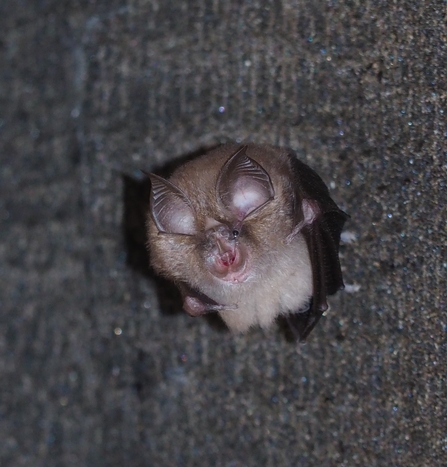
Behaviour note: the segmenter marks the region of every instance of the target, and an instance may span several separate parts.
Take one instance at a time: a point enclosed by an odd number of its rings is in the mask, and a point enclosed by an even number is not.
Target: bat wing
[[[345,221],[350,217],[340,209],[331,198],[327,187],[321,178],[309,167],[297,159],[295,153],[291,152],[289,156],[293,173],[295,201],[294,210],[297,224],[303,221],[304,215],[302,207],[303,200],[307,200],[314,208],[315,215],[312,221],[300,230],[306,241],[310,257],[313,279],[313,294],[308,310],[304,311],[300,310],[289,315],[287,320],[296,338],[300,341],[304,341],[313,329],[328,306],[327,301],[327,296],[332,295],[344,287],[339,259],[339,247],[340,237]]]

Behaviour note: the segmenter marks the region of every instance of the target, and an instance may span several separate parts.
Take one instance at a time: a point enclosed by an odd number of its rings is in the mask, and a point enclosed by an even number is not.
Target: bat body
[[[285,315],[296,337],[304,341],[327,307],[327,297],[343,287],[338,252],[341,231],[347,215],[337,207],[330,197],[326,185],[314,171],[299,161],[291,149],[251,144],[246,145],[228,144],[219,147],[183,165],[167,180],[153,174],[149,175],[151,182],[150,212],[148,218],[148,234],[152,265],[158,273],[174,281],[182,293],[184,310],[194,317],[211,312],[218,312],[231,331],[244,332],[253,326],[269,327],[279,315]]]

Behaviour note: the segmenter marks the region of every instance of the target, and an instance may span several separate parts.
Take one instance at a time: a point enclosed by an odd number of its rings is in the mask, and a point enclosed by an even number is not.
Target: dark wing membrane
[[[324,311],[328,308],[327,301],[327,296],[332,295],[344,287],[338,253],[339,249],[340,236],[345,222],[349,216],[340,209],[331,198],[327,187],[318,174],[305,164],[298,160],[292,150],[289,155],[294,178],[295,204],[296,218],[298,223],[303,217],[301,205],[303,199],[309,199],[317,202],[320,212],[316,219],[309,225],[305,226],[301,231],[307,243],[311,262],[313,278],[313,293],[311,305],[307,311],[290,315],[288,320],[290,325],[294,327],[293,331],[298,337],[300,341],[304,341],[320,319]]]

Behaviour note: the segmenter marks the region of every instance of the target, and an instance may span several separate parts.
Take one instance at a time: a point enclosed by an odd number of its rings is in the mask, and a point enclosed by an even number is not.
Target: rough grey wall
[[[0,465],[5,466],[350,466],[443,466],[447,459],[446,176],[447,172],[446,131],[446,1],[400,2],[297,0],[270,1],[198,0],[184,1],[115,0],[111,1],[24,0],[0,3],[0,355]],[[178,312],[179,302],[168,285],[140,272],[146,260],[142,251],[137,204],[139,168],[151,170],[188,153],[229,140],[265,142],[292,146],[330,185],[334,198],[352,217],[346,228],[358,241],[341,246],[346,283],[361,286],[357,292],[340,294],[331,300],[332,308],[304,347],[288,343],[280,329],[233,337],[206,320],[192,319]]]

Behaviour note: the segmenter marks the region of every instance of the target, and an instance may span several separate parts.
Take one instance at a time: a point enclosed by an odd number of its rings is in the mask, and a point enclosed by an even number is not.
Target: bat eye
[[[237,238],[239,235],[239,230],[235,229],[232,232],[232,236],[233,238]]]

